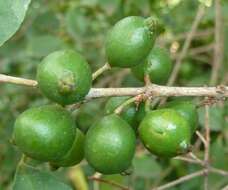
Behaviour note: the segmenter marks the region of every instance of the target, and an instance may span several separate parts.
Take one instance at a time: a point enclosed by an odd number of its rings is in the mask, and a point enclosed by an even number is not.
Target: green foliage
[[[0,3],[0,46],[12,36],[19,28],[24,19],[24,18],[30,2],[30,0],[20,0],[16,1],[10,0],[7,1],[1,0]]]
[[[107,60],[105,45],[108,33],[118,21],[126,17],[135,15],[143,18],[152,17],[159,20],[158,37],[155,44],[167,50],[174,64],[183,45],[185,38],[185,33],[189,31],[199,4],[198,0],[187,1],[181,0],[142,0],[138,1],[132,0],[81,0],[55,1],[37,0],[33,1],[23,0],[0,0],[0,73],[24,78],[35,79],[37,68],[43,58],[55,51],[68,49],[72,49],[84,56],[93,71],[102,66]],[[21,153],[16,147],[11,144],[11,136],[14,129],[14,122],[21,112],[31,107],[37,107],[51,102],[35,88],[30,88],[8,84],[0,84],[0,189],[7,190],[12,189],[60,189],[64,190],[77,189],[81,181],[72,177],[72,173],[79,176],[74,167],[60,168],[56,171],[45,172],[50,169],[47,163],[26,158],[26,163],[18,166],[14,182],[13,178]],[[135,190],[149,189],[164,184],[202,168],[194,164],[187,164],[182,161],[154,156],[146,150],[138,140],[134,158],[131,161],[131,175],[127,176],[118,174],[114,175],[102,175],[101,179],[110,180]],[[184,60],[182,62],[175,86],[209,86],[213,59],[213,50],[197,51],[202,48],[214,43],[213,27],[215,26],[215,18],[214,3],[207,10],[196,32],[206,32],[203,36],[194,36]],[[210,116],[209,125],[211,129],[210,164],[217,168],[227,170],[228,123],[227,122],[228,107],[227,101],[209,107]],[[104,118],[106,98],[75,105],[72,115],[75,119],[76,126],[86,134],[89,128]],[[94,87],[133,87],[144,86],[143,76],[138,81],[128,69],[118,68],[113,68],[92,82]],[[217,84],[226,84],[225,76],[228,69],[228,1],[221,1],[222,7],[224,34],[224,59],[222,63]],[[198,177],[169,189],[174,190],[188,190],[203,189],[204,177]],[[215,190],[222,189],[228,183],[227,178],[216,174],[209,174],[209,188]],[[88,184],[88,188],[92,190],[97,185],[102,190],[115,190],[119,188],[107,184],[84,179],[83,183]],[[141,103],[130,123],[137,126],[145,116],[145,105]],[[93,175],[96,171],[84,160],[80,165],[81,175],[87,177]],[[197,108],[199,117],[199,129],[203,135],[205,122],[205,108]],[[78,153],[82,151],[83,146],[70,147],[74,152],[71,156],[83,159]],[[199,158],[203,159],[204,147],[201,146],[193,151]],[[127,49],[122,46],[117,51],[111,51],[111,57],[115,53],[123,54]],[[199,97],[190,99],[196,106],[204,99]],[[165,85],[165,81],[153,80],[157,73],[151,76],[152,82]],[[122,115],[131,106],[135,112],[136,105],[132,104],[124,108]],[[140,49],[128,55],[137,57]],[[196,142],[197,137],[194,133],[192,140],[192,146]],[[125,36],[121,32],[120,36],[121,42],[125,41]],[[64,158],[66,162],[71,151],[68,151]],[[179,96],[170,100],[183,100]],[[112,161],[118,161],[118,155]],[[51,162],[53,169],[57,166]],[[111,138],[106,142],[110,145],[108,141],[113,142]],[[63,109],[69,109],[66,105]],[[157,145],[162,141],[156,141]],[[54,126],[58,126],[58,121]],[[157,109],[156,105],[153,109]]]
[[[45,172],[32,167],[24,164],[23,164],[19,166],[16,172],[13,186],[13,190],[32,190],[30,189],[37,190],[41,190],[39,189],[46,190],[71,190],[73,189],[69,186],[65,184],[48,172]]]

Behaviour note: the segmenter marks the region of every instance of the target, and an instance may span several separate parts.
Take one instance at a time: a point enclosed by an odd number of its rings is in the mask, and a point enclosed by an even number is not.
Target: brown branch
[[[203,143],[205,147],[207,143],[206,140],[202,134],[201,134],[197,129],[196,134]]]
[[[174,159],[183,161],[193,164],[200,164],[201,166],[202,163],[194,159],[189,158],[184,156],[178,156],[173,158]]]
[[[228,176],[228,171],[222,170],[217,168],[211,167],[209,167],[209,171],[223,176]]]
[[[103,179],[98,177],[92,176],[87,178],[91,179],[89,180],[99,181],[97,182],[105,183],[118,188],[124,190],[129,190],[131,189],[120,184],[113,181]]]
[[[220,190],[228,190],[228,185],[227,185]]]
[[[165,37],[167,36],[162,36],[158,38],[158,43],[163,44],[171,43],[175,41],[178,41],[186,39],[186,38],[189,34],[189,32],[183,32],[185,33],[181,33],[176,35],[170,38]],[[214,28],[208,28],[210,29],[196,31],[193,36],[194,39],[197,39],[210,36],[210,35],[214,34]]]
[[[151,189],[154,190],[162,190],[167,189],[169,188],[177,185],[184,182],[199,176],[201,176],[205,174],[205,170],[202,170],[195,172],[185,176],[181,177],[178,179],[168,183],[159,187]]]
[[[228,86],[206,87],[173,87],[163,86],[152,84],[146,87],[118,88],[92,88],[85,98],[86,100],[90,99],[103,97],[120,96],[135,96],[146,93],[147,95],[155,97],[159,97],[180,96],[199,96],[203,97],[206,96],[219,98],[223,98],[228,97]],[[9,83],[28,86],[35,87],[39,84],[36,82],[38,81],[21,78],[9,76],[1,74],[0,75],[0,83]]]
[[[222,37],[222,15],[221,4],[220,0],[215,0],[215,39],[214,52],[214,56],[212,69],[212,73],[210,83],[211,85],[215,85],[216,84],[218,80],[219,72],[223,58],[223,54]]]
[[[201,46],[190,49],[186,55],[194,57],[195,56],[202,53],[208,52],[212,50],[213,50],[214,46],[214,44],[210,44],[202,46]],[[180,54],[178,53],[176,53],[172,55],[172,59],[178,59],[180,56]]]
[[[20,85],[29,86],[36,87],[38,83],[36,82],[38,81],[32,80],[21,78],[15,77],[2,74],[0,74],[0,83],[10,83]]]
[[[202,4],[200,4],[196,15],[190,30],[185,41],[179,57],[177,58],[176,63],[174,67],[171,75],[167,84],[169,86],[173,85],[177,77],[178,73],[180,69],[181,63],[183,59],[186,55],[189,48],[195,32],[198,27],[199,24],[204,14],[205,10],[205,6]]]
[[[207,105],[205,105],[205,141],[206,139],[205,145],[204,160],[205,164],[205,168],[208,169],[210,165],[209,164],[209,159],[210,143],[210,134],[209,119],[209,106]],[[208,175],[205,175],[204,184],[204,190],[208,190]]]
[[[153,84],[146,88],[145,87],[127,88],[92,88],[86,97],[86,99],[115,96],[136,96],[145,93],[147,90],[146,94],[150,94],[150,96],[157,97],[181,96],[199,96],[224,97],[228,97],[228,86],[208,87],[174,87],[162,86]]]

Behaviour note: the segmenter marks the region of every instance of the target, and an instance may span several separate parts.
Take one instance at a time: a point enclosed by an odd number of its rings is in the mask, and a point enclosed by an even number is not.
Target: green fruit
[[[121,113],[121,117],[126,121],[127,121],[130,126],[135,127],[137,125],[136,116],[136,111],[137,113],[136,107],[134,103],[132,103],[125,107],[123,111]],[[120,97],[110,97],[105,106],[105,113],[108,114],[112,114],[118,106],[119,106],[128,99],[131,98],[128,96],[124,96]]]
[[[190,79],[195,73],[194,74],[195,70],[194,67],[197,65],[190,63],[192,62],[183,62],[180,67],[180,74],[179,74],[182,79]]]
[[[186,101],[174,100],[176,101],[171,101],[166,104],[165,106],[166,108],[170,108],[174,109],[180,114],[188,121],[192,135],[194,133],[197,127],[198,123],[198,116],[196,106],[190,101]]]
[[[43,94],[51,100],[64,105],[71,104],[75,102],[81,101],[86,95],[89,91],[91,87],[92,77],[91,71],[88,64],[84,58],[78,53],[71,50],[63,50],[61,51],[57,51],[49,55],[39,64],[37,72],[37,78],[38,84]]]
[[[65,110],[59,106],[50,105],[46,105],[35,108],[31,108],[22,113],[16,120],[13,133],[13,139],[15,143],[23,153],[32,158],[43,161],[54,161],[59,160],[64,157],[71,147],[74,141],[76,132],[74,121],[71,116],[70,113]]]
[[[117,22],[108,34],[105,46],[108,62],[111,66],[116,67],[132,67],[143,62],[143,61],[147,56],[152,48],[155,40],[155,27],[152,22],[151,18],[145,19],[141,17],[137,16],[129,16]]]
[[[120,117],[114,114],[103,117],[102,119],[89,129],[86,135],[85,146],[85,156],[89,164],[97,171],[104,174],[113,174],[120,173],[126,170],[131,164],[132,159],[134,155],[136,142],[136,138],[134,132],[130,126]]]
[[[169,77],[172,70],[172,63],[170,58],[167,52],[163,49],[156,47],[150,51],[150,52],[148,56],[142,65],[138,65],[135,67],[134,67],[131,69],[134,76],[139,79],[139,80],[144,81],[144,78],[145,74],[148,74],[152,82],[158,84],[162,84],[166,83]]]
[[[93,101],[85,103],[86,104],[81,105],[79,110],[77,111],[76,116],[76,124],[79,129],[84,133],[86,133],[91,125],[97,121],[102,115],[103,117],[103,110],[100,109],[101,105],[101,104],[100,100],[93,100]],[[103,103],[102,101],[102,105],[103,107]],[[95,113],[97,114],[94,114]]]
[[[139,135],[145,147],[152,153],[159,156],[170,157],[183,153],[187,151],[190,143],[191,132],[190,131],[190,127],[186,119],[182,116],[176,111],[172,109],[161,109],[152,111],[147,114],[141,123],[139,127]]]
[[[84,156],[84,140],[85,138],[83,133],[78,129],[76,130],[76,134],[73,145],[72,146],[65,156],[60,160],[56,162],[52,163],[53,165],[58,166],[66,167],[75,165],[79,163],[80,163]]]
[[[144,117],[145,117],[146,113],[145,107],[145,103],[143,102],[142,104],[141,102],[139,106],[135,117],[136,117],[136,120],[137,124],[140,124]]]

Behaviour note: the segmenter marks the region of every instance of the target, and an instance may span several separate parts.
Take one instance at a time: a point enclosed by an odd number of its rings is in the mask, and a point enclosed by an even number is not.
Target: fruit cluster
[[[191,137],[195,130],[197,125],[197,116],[196,107],[191,102],[185,101],[172,101],[161,107],[151,110],[145,109],[145,104],[143,100],[138,104],[132,103],[124,107],[120,114],[116,114],[115,110],[130,97],[113,97],[108,100],[105,107],[105,116],[93,125],[89,129],[85,134],[78,128],[70,112],[66,110],[63,106],[82,101],[88,93],[92,84],[92,74],[89,66],[86,60],[78,53],[71,50],[61,50],[53,53],[47,56],[40,64],[37,71],[37,79],[39,88],[43,95],[59,105],[46,105],[35,108],[31,108],[22,113],[16,120],[14,129],[12,139],[16,146],[27,156],[42,161],[47,162],[56,167],[61,167],[71,166],[77,164],[85,157],[89,164],[97,171],[106,174],[112,174],[125,172],[130,166],[135,152],[136,142],[136,138],[139,138],[145,147],[152,153],[158,156],[169,157],[185,153],[189,148]],[[156,36],[156,22],[151,18],[144,19],[143,17],[132,16],[123,19],[116,23],[109,33],[105,44],[107,59],[111,67],[131,68],[133,74],[140,80],[144,80],[144,76],[148,75],[152,83],[163,84],[168,80],[172,67],[171,61],[168,54],[162,49],[158,47],[153,47]]]

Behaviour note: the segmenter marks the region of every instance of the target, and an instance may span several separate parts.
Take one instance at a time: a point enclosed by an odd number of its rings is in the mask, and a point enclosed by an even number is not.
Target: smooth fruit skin
[[[102,119],[89,129],[86,135],[85,146],[85,157],[90,165],[97,171],[104,174],[115,174],[120,173],[126,170],[130,165],[134,155],[136,143],[136,138],[134,132],[130,126],[120,117],[114,114],[103,117]]]
[[[58,161],[53,163],[53,165],[58,166],[67,167],[75,165],[81,162],[84,157],[84,143],[85,137],[83,133],[78,129],[76,131],[76,135],[74,141],[74,142],[71,148],[67,153],[62,159]]]
[[[37,77],[38,85],[44,95],[51,100],[60,104],[65,105],[80,101],[84,98],[89,91],[91,87],[92,79],[92,75],[91,70],[86,60],[78,53],[72,50],[64,50],[60,51],[57,51],[48,55],[43,61],[39,64],[37,72]]]
[[[125,68],[132,67],[143,62],[143,61],[147,56],[152,48],[155,40],[155,32],[151,28],[144,18],[137,16],[129,16],[117,22],[108,34],[105,45],[106,54],[108,62],[112,67],[120,67]]]
[[[137,125],[136,116],[136,111],[137,113],[136,107],[134,103],[132,103],[124,108],[124,109],[121,113],[121,117],[126,121],[127,121],[130,126],[135,127]],[[105,106],[105,113],[108,114],[112,114],[118,106],[119,106],[128,99],[131,98],[128,96],[124,96],[120,97],[113,97],[109,98]]]
[[[68,151],[71,147],[74,141],[76,132],[74,121],[71,116],[70,113],[65,110],[59,106],[51,105],[46,105],[38,107],[34,108],[31,108],[22,113],[16,120],[13,133],[13,139],[18,147],[23,153],[32,158],[43,161],[55,161],[60,159],[65,156]]]
[[[170,108],[174,109],[184,117],[188,122],[190,126],[191,131],[192,135],[195,131],[197,127],[198,123],[198,115],[196,107],[191,101],[185,101],[175,100],[173,101],[167,102],[165,106],[163,107]]]
[[[131,70],[134,76],[140,80],[140,81],[144,81],[144,75],[147,74],[149,75],[150,79],[153,83],[159,84],[163,84],[166,83],[169,77],[172,70],[172,63],[168,53],[163,49],[158,47],[154,47],[150,52],[143,64],[140,64],[135,67],[134,66]]]
[[[146,114],[145,118],[144,118],[139,127],[139,135],[145,147],[152,153],[159,156],[170,157],[186,152],[190,143],[190,137],[191,137],[189,125],[185,118],[180,115],[179,113],[172,109],[161,109],[153,111]]]

